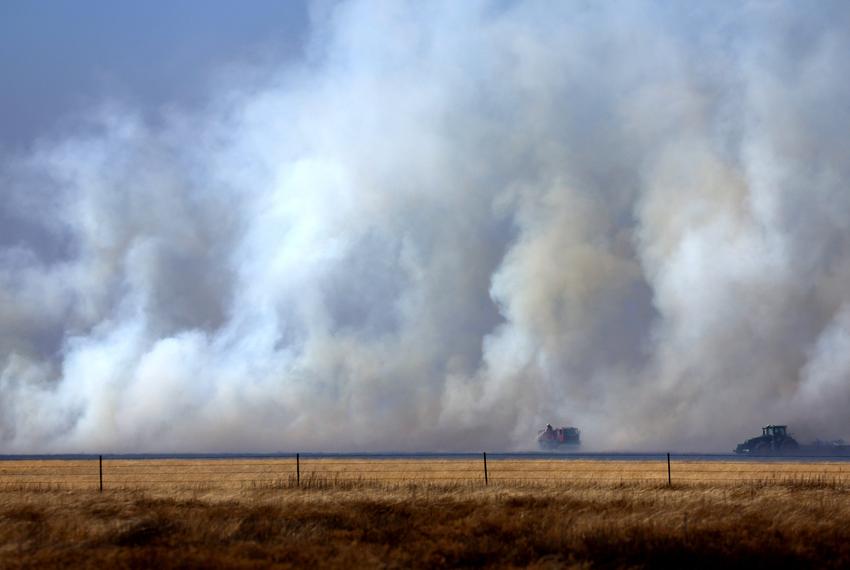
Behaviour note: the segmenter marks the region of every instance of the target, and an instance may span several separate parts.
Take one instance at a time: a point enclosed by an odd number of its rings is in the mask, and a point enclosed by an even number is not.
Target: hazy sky
[[[850,437],[850,160],[846,141],[850,126],[850,2],[698,2],[656,1],[348,0],[341,2],[100,2],[2,2],[0,119],[0,451],[409,450],[529,449],[545,423],[579,425],[588,449],[729,450],[765,423],[788,423],[802,438]]]
[[[98,103],[105,97],[117,98],[153,113],[165,104],[194,105],[210,97],[210,81],[226,66],[272,59],[282,62],[301,53],[309,19],[305,1],[257,0],[245,3],[222,0],[156,0],[137,2],[118,2],[111,0],[5,0],[0,3],[0,123],[0,145],[19,147],[30,143],[34,137],[56,128],[56,122]]]

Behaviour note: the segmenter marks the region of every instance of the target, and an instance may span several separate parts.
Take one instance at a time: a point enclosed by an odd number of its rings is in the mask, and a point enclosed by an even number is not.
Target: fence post
[[[484,477],[485,481],[485,485],[489,485],[488,471],[487,466],[487,456],[486,452],[483,452]]]
[[[670,454],[668,451],[667,456],[667,466],[668,482],[668,486],[672,486],[671,471],[671,465]]]
[[[103,491],[103,456],[99,454],[99,492],[102,493]]]
[[[300,486],[300,453],[296,453],[296,478],[297,486],[301,487]]]

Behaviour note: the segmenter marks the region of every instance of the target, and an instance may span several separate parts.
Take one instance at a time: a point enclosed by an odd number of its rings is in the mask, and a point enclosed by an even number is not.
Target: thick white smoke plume
[[[548,422],[578,424],[591,448],[726,450],[767,422],[788,423],[802,436],[850,436],[850,3],[526,2],[438,2],[348,2],[315,11],[309,43],[299,64],[253,70],[251,87],[223,76],[207,108],[174,110],[156,124],[117,104],[105,104],[72,132],[43,138],[29,154],[2,157],[0,182],[0,451],[410,450],[519,449],[533,446],[536,429]]]

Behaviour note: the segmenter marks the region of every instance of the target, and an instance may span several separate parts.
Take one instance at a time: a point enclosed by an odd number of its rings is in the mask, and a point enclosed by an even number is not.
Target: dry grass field
[[[488,464],[489,485],[484,486],[482,462],[469,460],[407,460],[303,459],[299,487],[293,460],[210,460],[104,461],[104,493],[98,492],[97,461],[10,461],[0,463],[0,567],[225,567],[246,568],[319,566],[324,568],[373,567],[417,568],[494,566],[499,567],[849,567],[850,556],[850,465],[839,463],[673,462],[673,487],[667,487],[665,462],[599,461],[495,460]]]

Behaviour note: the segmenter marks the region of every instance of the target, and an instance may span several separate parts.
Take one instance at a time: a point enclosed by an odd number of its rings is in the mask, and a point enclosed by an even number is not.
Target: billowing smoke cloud
[[[29,154],[4,157],[0,174],[0,450],[16,451],[515,449],[530,447],[541,423],[574,423],[595,449],[728,449],[767,422],[789,422],[801,435],[833,437],[850,435],[850,155],[845,141],[850,130],[850,3],[749,3],[354,2],[316,9],[310,42],[300,63],[251,71],[252,87],[223,76],[209,106],[174,111],[155,124],[119,104],[105,104],[71,133],[42,139]]]

